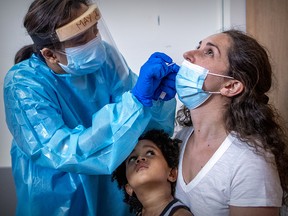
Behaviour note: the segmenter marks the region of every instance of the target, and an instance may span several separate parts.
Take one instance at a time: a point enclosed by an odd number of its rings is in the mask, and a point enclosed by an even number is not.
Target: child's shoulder
[[[174,212],[173,216],[193,216],[193,214],[187,209],[183,207],[184,208],[179,208],[178,210]]]
[[[163,215],[174,216],[193,216],[193,215],[188,207],[179,200],[180,199],[174,198],[174,200],[170,202],[168,206],[170,206],[168,211],[165,211],[167,212]]]

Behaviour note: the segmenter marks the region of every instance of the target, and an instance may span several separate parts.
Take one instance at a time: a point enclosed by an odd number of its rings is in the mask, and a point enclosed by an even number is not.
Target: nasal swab
[[[162,91],[159,97],[159,98],[163,100],[165,98],[166,94],[166,92]],[[167,64],[168,67],[173,65],[176,63],[174,62]]]

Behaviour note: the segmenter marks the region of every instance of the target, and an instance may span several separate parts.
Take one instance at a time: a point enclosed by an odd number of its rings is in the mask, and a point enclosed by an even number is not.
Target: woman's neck
[[[220,137],[227,136],[226,128],[224,120],[224,116],[223,116],[225,111],[222,105],[212,104],[208,104],[206,105],[198,108],[194,110],[190,110],[191,118],[193,125],[194,131],[193,135],[196,140],[203,141],[207,141],[210,139],[217,139],[220,135]]]

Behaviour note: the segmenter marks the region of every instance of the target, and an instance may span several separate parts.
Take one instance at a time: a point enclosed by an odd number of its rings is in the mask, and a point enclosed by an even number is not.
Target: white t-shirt
[[[231,134],[228,135],[224,141],[211,158],[192,181],[186,184],[183,178],[182,171],[182,165],[183,155],[187,141],[193,131],[192,127],[183,129],[175,136],[183,141],[181,148],[177,183],[175,196],[188,206],[195,216],[206,216],[210,215],[223,216],[229,215],[229,205],[241,207],[273,206],[277,207],[281,207],[282,201],[282,190],[279,177],[276,166],[272,163],[267,162],[264,157],[255,154],[251,148],[245,143],[241,141]],[[268,157],[274,161],[272,154],[267,154]]]

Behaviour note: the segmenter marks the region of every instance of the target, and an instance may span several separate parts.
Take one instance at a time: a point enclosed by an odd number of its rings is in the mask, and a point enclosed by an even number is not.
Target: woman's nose
[[[183,55],[184,59],[192,63],[196,62],[195,61],[195,51],[193,50],[192,50],[185,52]]]

